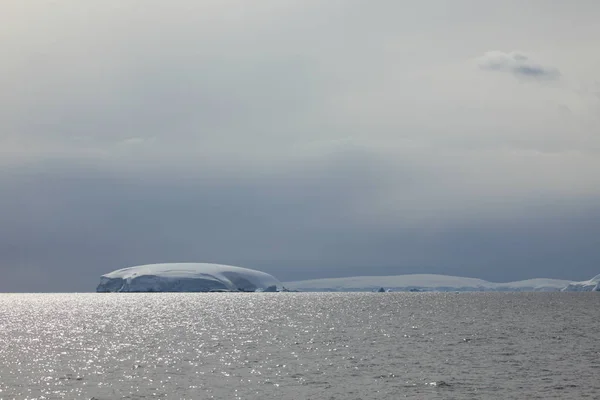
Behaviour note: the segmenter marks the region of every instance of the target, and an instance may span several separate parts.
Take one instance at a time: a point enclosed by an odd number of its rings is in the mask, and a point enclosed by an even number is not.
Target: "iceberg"
[[[600,291],[600,274],[589,280],[580,282],[573,282],[568,285],[561,290],[567,292],[575,291],[579,292],[588,291]]]
[[[281,282],[271,275],[260,271],[234,266],[205,263],[162,263],[136,266],[117,270],[101,276],[100,283],[97,288],[96,292],[182,292],[253,291],[277,288],[282,288]]]
[[[393,291],[410,291],[414,292],[431,291],[559,291],[572,282],[567,280],[551,279],[540,278],[506,283],[496,283],[474,278],[461,277],[431,274],[410,274],[408,275],[382,276],[364,276],[340,278],[331,278],[289,282],[284,283],[285,287],[306,291],[336,292],[355,291],[376,291],[383,287]]]

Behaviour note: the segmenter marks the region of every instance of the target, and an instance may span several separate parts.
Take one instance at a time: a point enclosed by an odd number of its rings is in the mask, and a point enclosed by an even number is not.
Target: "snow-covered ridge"
[[[562,289],[562,291],[600,291],[600,274],[589,280],[580,282],[573,282],[569,284],[569,285]]]
[[[153,264],[131,267],[117,270],[101,276],[101,280],[96,292],[189,292],[226,291],[250,291],[263,290],[274,286],[281,290],[282,284],[274,277],[266,273],[250,269],[226,265],[202,263],[168,263],[164,264]]]
[[[426,291],[558,291],[569,285],[572,281],[540,278],[506,283],[496,283],[474,278],[427,274],[413,274],[409,275],[383,276],[367,276],[340,278],[333,278],[288,282],[283,284],[288,288],[303,291],[372,291],[383,287],[395,291],[421,290]]]

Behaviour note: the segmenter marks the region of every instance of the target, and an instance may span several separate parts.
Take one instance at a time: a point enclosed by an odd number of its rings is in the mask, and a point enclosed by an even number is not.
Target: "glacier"
[[[501,283],[489,282],[481,279],[433,274],[409,274],[407,275],[383,276],[363,276],[340,278],[332,278],[287,282],[282,285],[288,288],[303,291],[331,291],[335,292],[356,291],[371,291],[383,288],[393,291],[560,291],[572,282],[567,280],[539,278],[513,282]]]
[[[246,268],[218,264],[204,263],[165,263],[143,265],[120,269],[101,276],[100,283],[97,288],[96,292],[198,292],[221,291],[257,291],[276,288],[281,290],[283,287],[280,281],[271,275],[263,272]]]
[[[577,282],[573,282],[568,285],[561,290],[566,292],[575,291],[581,292],[584,291],[600,291],[600,274],[586,281]]]

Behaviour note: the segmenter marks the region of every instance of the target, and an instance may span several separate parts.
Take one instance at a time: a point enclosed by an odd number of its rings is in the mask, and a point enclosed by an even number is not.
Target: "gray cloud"
[[[517,52],[506,53],[499,51],[491,51],[486,53],[477,60],[481,69],[487,70],[507,72],[511,73],[520,78],[535,79],[557,79],[562,75],[558,69],[548,66],[542,66],[531,61],[527,55]]]
[[[269,270],[285,280],[368,273],[438,272],[505,281],[540,276],[582,279],[597,274],[597,206],[600,195],[600,138],[595,134],[598,121],[596,89],[586,86],[585,93],[576,94],[570,84],[597,81],[600,2],[571,3],[506,1],[487,4],[467,0],[411,2],[409,14],[405,2],[386,0],[377,3],[262,0],[251,6],[243,0],[165,2],[148,0],[141,9],[137,3],[112,0],[94,3],[68,0],[40,3],[9,0],[0,15],[3,34],[0,40],[0,188],[0,290],[90,290],[106,270],[139,263],[182,260],[223,262]],[[506,48],[516,43],[561,67],[562,80],[556,85],[529,85],[472,73],[472,56],[490,48]],[[531,80],[558,78],[551,69],[520,54],[485,54],[481,67]]]

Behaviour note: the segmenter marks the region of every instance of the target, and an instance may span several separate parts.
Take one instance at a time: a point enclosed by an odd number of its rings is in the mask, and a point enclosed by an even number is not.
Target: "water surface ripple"
[[[123,294],[0,294],[0,399],[134,399],[157,398],[182,399],[369,399],[390,398],[459,399],[503,399],[600,398],[600,345],[599,322],[600,296],[595,293],[184,293]]]

